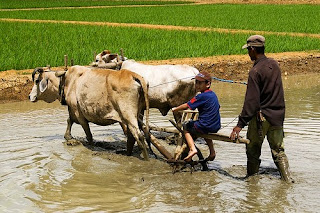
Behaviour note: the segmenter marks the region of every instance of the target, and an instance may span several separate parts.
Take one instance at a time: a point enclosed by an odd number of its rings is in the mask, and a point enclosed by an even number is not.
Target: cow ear
[[[48,83],[48,79],[46,78],[44,78],[40,81],[39,86],[40,92],[42,93],[47,89]]]

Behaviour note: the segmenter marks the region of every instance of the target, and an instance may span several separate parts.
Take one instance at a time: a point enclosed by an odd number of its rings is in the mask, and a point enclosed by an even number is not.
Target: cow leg
[[[140,110],[140,112],[137,117],[138,117],[138,122],[139,128],[142,132],[143,130],[143,121],[142,123],[144,115],[144,110]],[[149,136],[145,135],[146,140],[150,151],[153,156],[154,154],[155,158],[157,158],[156,154],[153,151],[151,145],[151,140]]]
[[[135,143],[135,139],[130,130],[128,131],[127,129],[127,154],[128,156],[132,155],[133,148]]]
[[[93,143],[93,139],[91,131],[89,125],[88,121],[84,120],[82,120],[80,121],[79,119],[79,122],[85,132],[87,140],[88,140],[88,143],[92,145]]]
[[[132,124],[128,124],[128,127],[134,138],[138,143],[138,145],[142,148],[142,152],[145,160],[149,160],[148,151],[147,153],[146,145],[144,141],[144,138],[139,131],[138,127],[133,126]]]
[[[67,127],[64,137],[67,141],[72,140],[73,138],[71,134],[71,129],[74,122],[70,119],[70,116],[67,120]]]
[[[127,131],[128,133],[128,129],[126,125],[120,122],[121,123],[119,123],[125,135],[127,136],[128,135]]]
[[[120,122],[120,125],[123,130],[124,133],[127,137],[127,154],[128,156],[132,155],[133,148],[135,143],[135,139],[132,134],[128,127],[124,124]]]

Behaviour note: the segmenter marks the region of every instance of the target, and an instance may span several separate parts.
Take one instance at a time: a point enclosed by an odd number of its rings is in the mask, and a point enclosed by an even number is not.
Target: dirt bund
[[[215,77],[229,80],[240,81],[246,81],[248,76],[248,72],[252,66],[253,62],[252,63],[247,55],[231,55],[227,56],[215,56],[204,58],[193,58],[175,59],[156,61],[143,61],[142,63],[155,65],[166,64],[186,64],[194,66],[200,71],[206,71]],[[32,88],[33,84],[31,77],[32,69],[26,70],[11,70],[0,72],[0,103],[28,100],[28,96]],[[295,75],[311,73],[320,73],[320,52],[286,52],[288,53],[266,54],[269,57],[273,58],[279,62],[283,76]],[[63,69],[63,67],[58,68],[53,68],[53,70]]]

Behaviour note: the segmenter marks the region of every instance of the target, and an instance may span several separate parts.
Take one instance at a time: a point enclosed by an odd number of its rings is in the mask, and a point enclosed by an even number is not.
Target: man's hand
[[[239,134],[242,129],[243,128],[241,128],[237,126],[236,125],[233,129],[233,130],[230,135],[230,139],[232,140],[236,140],[234,139],[239,138]]]

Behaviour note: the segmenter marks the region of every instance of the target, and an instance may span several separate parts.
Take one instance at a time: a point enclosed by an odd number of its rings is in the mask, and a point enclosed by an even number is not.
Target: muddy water
[[[125,148],[125,138],[118,125],[103,127],[91,125],[94,138],[98,144],[106,144],[105,148],[82,146],[68,146],[64,144],[63,134],[66,126],[67,110],[57,103],[49,104],[41,102],[33,104],[26,102],[13,103],[0,105],[0,212],[175,212],[317,212],[320,208],[319,200],[320,194],[320,143],[319,139],[320,117],[320,74],[294,77],[284,79],[287,109],[285,124],[285,143],[292,173],[296,182],[295,184],[286,184],[279,180],[279,175],[272,160],[268,145],[265,141],[262,152],[260,175],[243,180],[246,170],[246,158],[244,145],[215,141],[217,155],[216,160],[209,164],[210,172],[202,172],[197,170],[191,174],[188,168],[176,174],[171,174],[171,167],[165,163],[161,157],[147,162],[140,159],[138,148],[130,158],[115,151]],[[215,82],[214,88],[220,99],[223,128],[220,132],[228,134],[236,123],[234,119],[240,111],[246,86]],[[152,125],[169,126],[168,117],[164,118],[155,111],[151,112]],[[84,140],[84,133],[79,125],[74,125],[72,134],[79,140]],[[206,146],[199,141],[197,146],[207,155]],[[175,147],[167,146],[171,151]]]

